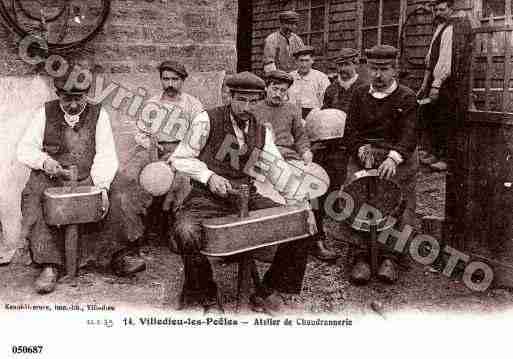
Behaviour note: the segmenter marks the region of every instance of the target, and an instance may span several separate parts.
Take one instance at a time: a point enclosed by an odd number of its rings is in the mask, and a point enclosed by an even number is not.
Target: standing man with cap
[[[422,85],[417,95],[419,100],[428,99],[429,103],[422,106],[425,130],[424,134],[430,143],[429,153],[422,152],[421,162],[431,166],[433,170],[443,171],[447,169],[448,143],[451,139],[450,132],[458,128],[460,121],[460,114],[467,110],[469,94],[469,76],[472,40],[471,35],[471,22],[465,15],[461,16],[454,9],[454,0],[434,0],[434,22],[436,26],[425,61],[426,68]]]
[[[320,239],[319,243],[325,243],[326,236],[323,229],[323,222],[326,215],[324,208],[326,199],[329,194],[340,190],[346,179],[349,156],[343,142],[338,139],[330,139],[332,140],[319,141],[311,145],[314,156],[314,161],[324,168],[329,176],[330,182],[328,192],[323,196],[318,199],[318,207],[314,212],[319,231],[317,235]],[[343,48],[335,61],[337,68],[338,76],[333,83],[328,86],[324,94],[324,100],[322,104],[322,109],[334,108],[342,111],[348,113],[353,93],[357,87],[367,84],[364,80],[362,80],[357,72],[358,60],[359,55],[356,50],[348,48]],[[317,257],[326,260],[332,260],[337,258],[336,253],[330,250],[324,245],[319,248]]]
[[[416,97],[413,91],[397,82],[397,49],[387,45],[378,45],[366,51],[371,84],[355,89],[346,126],[346,134],[351,155],[348,171],[349,176],[362,169],[366,162],[370,162],[381,178],[390,179],[397,182],[406,198],[405,209],[399,222],[415,227],[416,177],[418,166],[416,144]],[[378,278],[387,283],[395,283],[398,278],[397,264],[401,258],[391,250],[381,252]],[[368,251],[362,248],[355,254],[355,262],[351,274],[352,281],[358,284],[364,284],[369,281],[371,273],[367,255]]]
[[[292,54],[304,46],[302,39],[295,33],[299,19],[299,15],[293,11],[286,11],[279,14],[280,24],[280,28],[279,30],[268,35],[264,43],[264,52],[263,57],[264,73],[278,69],[287,72],[291,72],[297,68]]]
[[[28,238],[33,261],[41,266],[42,270],[35,282],[35,290],[42,295],[54,290],[64,263],[62,243],[63,229],[47,225],[44,218],[42,206],[43,194],[47,188],[65,185],[65,180],[60,177],[60,172],[68,166],[77,165],[79,185],[92,185],[101,188],[110,201],[110,210],[102,222],[82,225],[82,232],[95,236],[94,240],[82,242],[82,254],[81,263],[88,259],[95,259],[98,265],[110,264],[117,275],[130,275],[145,269],[145,264],[138,252],[138,238],[125,231],[131,207],[122,206],[123,200],[127,195],[116,174],[118,167],[118,160],[108,113],[99,105],[88,104],[86,97],[91,81],[79,82],[73,80],[73,72],[81,69],[70,64],[69,68],[73,70],[53,81],[59,99],[45,103],[43,107],[37,111],[19,144],[17,154],[19,161],[32,169],[30,176],[22,195],[22,236]]]
[[[312,68],[314,61],[313,56],[314,52],[314,48],[310,46],[304,46],[293,53],[298,69],[290,72],[294,82],[289,91],[290,99],[291,103],[298,103],[302,110],[302,117],[304,120],[311,110],[315,108],[320,109],[323,103],[325,92],[330,84],[328,76],[322,72]]]
[[[335,60],[338,75],[335,80],[326,90],[324,96],[323,109],[332,108],[340,110],[348,114],[349,108],[353,94],[356,88],[364,85],[368,85],[368,82],[362,79],[358,72],[359,58],[359,54],[357,50],[350,48],[343,48]]]
[[[131,180],[131,187],[133,192],[138,194],[139,201],[138,205],[140,214],[132,218],[132,222],[137,224],[137,227],[144,227],[142,216],[152,204],[154,198],[139,185],[139,176],[143,168],[151,162],[150,156],[152,136],[150,131],[159,131],[153,134],[153,139],[156,143],[159,160],[164,161],[168,159],[183,138],[194,117],[203,111],[203,106],[198,99],[182,91],[183,86],[188,74],[184,66],[178,62],[169,60],[161,63],[158,68],[163,91],[149,100],[162,110],[165,116],[159,116],[165,121],[172,121],[180,126],[174,126],[168,123],[163,126],[159,123],[157,127],[151,122],[145,122],[146,129],[139,128],[139,132],[134,136],[137,146],[130,157],[130,161],[124,171],[125,175]],[[176,209],[181,201],[185,198],[191,187],[189,178],[181,173],[176,173],[172,186],[163,203],[163,216],[168,215],[171,205]],[[161,217],[156,216],[157,228],[162,228]]]
[[[178,212],[175,224],[177,236],[176,248],[180,248],[184,265],[185,281],[183,287],[183,296],[186,300],[197,299],[208,313],[223,311],[217,300],[217,286],[213,279],[212,268],[207,258],[199,252],[203,235],[201,223],[204,219],[237,213],[237,199],[228,195],[229,190],[243,184],[250,184],[249,210],[263,209],[279,205],[257,194],[251,178],[243,170],[253,150],[262,148],[271,137],[264,126],[256,121],[249,108],[261,100],[265,86],[264,81],[252,73],[244,72],[228,78],[226,84],[231,90],[231,99],[230,104],[203,112],[195,118],[191,141],[182,141],[170,159],[173,166],[189,175],[193,180],[193,189]],[[279,311],[282,301],[280,292],[300,294],[306,266],[306,254],[303,241],[295,241],[279,245],[272,264],[265,275],[262,285],[251,298],[254,309],[272,314]],[[229,156],[219,157],[220,150],[226,145],[230,146]],[[239,165],[234,167],[234,158]]]

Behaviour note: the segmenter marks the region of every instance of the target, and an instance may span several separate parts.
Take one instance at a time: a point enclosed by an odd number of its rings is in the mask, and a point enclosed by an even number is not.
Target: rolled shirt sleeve
[[[46,122],[44,106],[36,111],[32,117],[31,121],[17,147],[17,157],[20,162],[33,169],[42,171],[44,162],[50,157],[47,153],[42,150],[44,133]]]
[[[91,169],[91,177],[95,186],[109,189],[119,167],[119,163],[116,151],[112,129],[108,113],[103,109],[101,109],[96,128],[96,152]]]
[[[440,88],[443,82],[451,75],[452,57],[453,28],[452,24],[446,28],[443,33],[441,38],[440,49],[439,57],[437,62],[433,71],[433,79],[432,87]]]
[[[180,143],[170,158],[173,167],[177,170],[184,173],[194,180],[204,184],[206,184],[214,172],[208,169],[207,165],[198,158],[199,155],[205,144],[210,132],[210,121],[207,112],[202,112],[194,118],[188,131],[185,137]]]

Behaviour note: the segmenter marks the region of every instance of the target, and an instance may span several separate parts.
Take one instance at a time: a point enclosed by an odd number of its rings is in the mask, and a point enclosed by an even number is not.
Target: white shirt
[[[330,83],[328,76],[322,72],[314,69],[312,69],[305,75],[301,75],[297,70],[290,73],[294,80],[294,82],[289,89],[289,95],[291,103],[299,103],[302,108],[321,108],[323,101],[325,92]]]
[[[448,25],[442,34],[441,38],[439,56],[438,60],[433,71],[433,80],[432,87],[440,88],[442,84],[451,74],[452,56],[453,25]],[[440,32],[445,25],[443,23],[438,25],[432,38],[426,59],[426,64],[431,55],[432,50],[433,42]]]
[[[174,142],[182,140],[193,118],[203,111],[203,106],[199,100],[189,94],[182,92],[178,95],[176,100],[172,101],[167,98],[164,99],[164,92],[161,92],[160,94],[151,98],[148,102],[154,103],[167,113],[163,116],[159,116],[160,121],[152,121],[151,125],[152,133],[156,133],[158,142]],[[135,136],[136,143],[146,148],[150,147],[150,135],[140,130]],[[173,128],[172,124],[181,123],[180,129]],[[163,124],[162,121],[168,121],[169,123]]]
[[[96,127],[95,146],[96,153],[93,160],[90,175],[95,186],[108,189],[115,176],[119,166],[112,130],[108,113],[102,108],[100,112]],[[47,153],[42,151],[46,120],[45,109],[43,105],[34,115],[19,144],[17,150],[17,157],[20,162],[35,170],[42,170],[44,161],[51,157]]]
[[[201,113],[193,119],[193,123],[191,127],[192,131],[188,133],[186,137],[180,143],[170,158],[172,164],[174,168],[188,175],[194,180],[206,184],[214,172],[209,169],[206,164],[197,158],[205,145],[210,133],[210,121],[207,111]],[[272,131],[269,127],[266,127],[264,151],[275,153],[267,148],[274,145]],[[238,142],[241,147],[244,145],[244,137],[243,130],[238,127],[232,117],[232,123]],[[249,127],[246,125],[245,133]]]
[[[378,99],[382,99],[387,97],[391,94],[397,89],[398,85],[397,81],[395,79],[390,86],[386,89],[382,91],[380,91],[374,88],[372,84],[370,86],[369,92],[374,98]]]

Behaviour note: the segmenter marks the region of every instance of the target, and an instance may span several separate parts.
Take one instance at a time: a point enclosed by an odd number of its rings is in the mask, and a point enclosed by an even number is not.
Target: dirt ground
[[[335,222],[328,225],[329,243],[341,256],[336,263],[326,264],[310,256],[301,296],[285,296],[288,310],[296,312],[344,314],[359,315],[376,314],[376,310],[386,314],[399,311],[476,313],[501,311],[510,307],[513,302],[513,294],[505,290],[491,290],[484,293],[475,293],[466,288],[460,281],[446,277],[425,267],[415,264],[403,272],[398,283],[392,286],[373,281],[368,286],[358,287],[349,283],[347,275],[348,255],[352,246],[341,239]],[[177,309],[178,297],[182,284],[183,268],[180,258],[165,247],[152,245],[144,247],[142,253],[148,264],[146,271],[131,278],[119,278],[107,273],[84,270],[80,273],[76,284],[59,283],[56,292],[41,297],[34,292],[32,284],[39,271],[34,267],[19,263],[0,267],[0,301],[6,303],[60,303],[64,304],[83,303],[109,304],[120,307],[153,308],[173,311]],[[423,170],[418,179],[417,193],[419,218],[425,215],[443,216],[444,175]],[[215,277],[223,294],[227,311],[233,311],[236,294],[236,265],[219,261],[214,267]],[[262,276],[269,264],[258,262],[259,271]],[[382,309],[370,304],[374,301],[381,303]]]

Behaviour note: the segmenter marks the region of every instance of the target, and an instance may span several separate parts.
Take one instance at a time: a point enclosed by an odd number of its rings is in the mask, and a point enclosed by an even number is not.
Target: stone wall
[[[102,74],[106,81],[112,81],[135,93],[145,93],[147,98],[161,91],[156,66],[165,59],[175,59],[184,63],[190,74],[185,85],[185,91],[197,96],[208,108],[222,103],[220,89],[225,73],[235,72],[237,60],[236,45],[237,11],[237,0],[112,0],[110,15],[101,33],[82,50],[95,64],[95,71]],[[16,145],[30,119],[30,115],[35,109],[54,96],[49,79],[41,69],[25,63],[18,55],[18,38],[10,33],[4,27],[0,27],[0,169],[0,221],[2,225],[4,238],[11,243],[19,242],[20,194],[28,176],[29,171],[15,160]],[[123,103],[117,111],[109,105],[115,93],[104,102],[110,114],[122,166],[129,160],[127,153],[133,145],[133,134],[136,129],[134,119],[125,114],[128,103]]]

